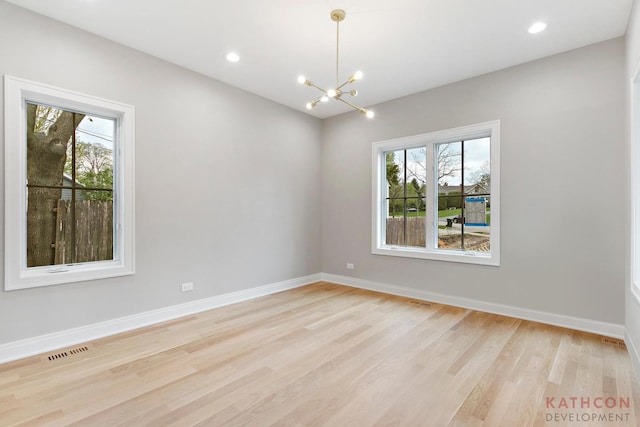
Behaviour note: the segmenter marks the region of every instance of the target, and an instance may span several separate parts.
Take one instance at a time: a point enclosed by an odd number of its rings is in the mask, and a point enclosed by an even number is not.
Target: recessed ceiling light
[[[547,24],[543,22],[536,22],[529,27],[528,32],[531,34],[536,34],[541,32],[545,30],[547,26]]]
[[[231,62],[237,62],[241,59],[240,58],[238,54],[234,52],[231,52],[226,55],[226,59]]]

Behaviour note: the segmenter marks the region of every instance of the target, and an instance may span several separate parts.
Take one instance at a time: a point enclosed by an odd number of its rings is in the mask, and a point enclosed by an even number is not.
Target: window
[[[32,82],[5,76],[5,246],[5,290],[19,289],[132,274],[134,270],[133,198],[134,111],[133,107]]]
[[[372,253],[376,254],[493,265],[499,265],[499,121],[480,124],[393,140],[378,142],[373,145],[373,188]]]

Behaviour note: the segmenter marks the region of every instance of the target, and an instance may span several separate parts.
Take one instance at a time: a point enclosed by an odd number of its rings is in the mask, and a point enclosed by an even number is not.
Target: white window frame
[[[472,125],[401,138],[372,143],[372,254],[487,265],[500,266],[500,121],[492,121]],[[438,197],[436,177],[437,166],[434,162],[436,144],[481,138],[490,136],[491,211],[490,253],[467,251],[439,249],[428,242],[436,242],[438,219],[434,208],[437,204]],[[427,200],[426,223],[426,248],[391,245],[385,244],[387,214],[385,200],[386,178],[386,165],[385,152],[426,146],[427,160],[427,171],[431,171],[426,178]]]
[[[70,91],[39,83],[4,75],[5,102],[5,257],[4,291],[22,289],[135,274],[134,221],[134,156],[135,110],[132,106]],[[26,102],[43,104],[114,119],[116,123],[116,139],[114,149],[114,259],[107,261],[36,267],[26,267],[26,208],[27,204],[26,185]]]

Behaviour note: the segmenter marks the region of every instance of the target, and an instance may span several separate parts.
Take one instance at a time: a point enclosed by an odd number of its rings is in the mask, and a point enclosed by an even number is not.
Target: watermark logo
[[[629,422],[630,418],[631,398],[622,396],[617,397],[611,396],[547,396],[545,399],[545,421],[550,422],[591,422],[610,423]]]

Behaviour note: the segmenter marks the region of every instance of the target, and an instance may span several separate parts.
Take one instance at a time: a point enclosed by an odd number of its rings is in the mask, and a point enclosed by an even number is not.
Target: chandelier
[[[319,102],[326,102],[331,98],[348,105],[363,114],[368,118],[374,118],[374,112],[358,106],[343,98],[343,95],[357,96],[358,91],[354,89],[350,90],[342,90],[346,86],[362,78],[363,74],[362,71],[357,71],[348,78],[344,83],[340,84],[339,75],[339,23],[345,19],[346,12],[340,9],[332,10],[330,15],[332,20],[336,23],[337,28],[336,37],[336,88],[325,90],[303,76],[298,76],[298,82],[317,89],[323,94],[305,105],[307,109],[313,109]]]

